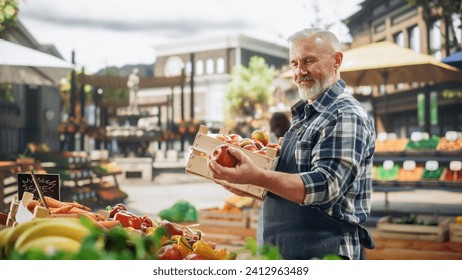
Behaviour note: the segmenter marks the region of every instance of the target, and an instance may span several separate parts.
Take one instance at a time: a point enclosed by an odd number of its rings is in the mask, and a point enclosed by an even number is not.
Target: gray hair
[[[339,52],[337,51],[341,51],[341,48],[340,43],[338,39],[335,34],[327,30],[320,28],[306,28],[296,32],[290,36],[289,36],[287,40],[290,44],[297,40],[305,39],[309,39],[313,37],[315,37],[316,42],[321,43],[326,43],[333,47],[334,51]]]

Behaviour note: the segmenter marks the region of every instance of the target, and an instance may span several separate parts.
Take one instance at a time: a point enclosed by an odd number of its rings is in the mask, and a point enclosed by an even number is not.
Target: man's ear
[[[336,52],[334,56],[335,56],[335,68],[338,69],[339,69],[342,63],[343,59],[343,53],[341,52]]]

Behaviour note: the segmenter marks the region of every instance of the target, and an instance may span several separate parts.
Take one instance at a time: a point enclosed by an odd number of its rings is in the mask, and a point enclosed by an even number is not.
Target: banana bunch
[[[4,259],[14,250],[21,254],[23,254],[32,249],[36,249],[52,255],[55,251],[63,251],[71,253],[79,252],[81,245],[81,241],[90,234],[90,230],[80,223],[80,219],[70,218],[37,218],[12,228],[6,228],[0,231],[0,259]]]

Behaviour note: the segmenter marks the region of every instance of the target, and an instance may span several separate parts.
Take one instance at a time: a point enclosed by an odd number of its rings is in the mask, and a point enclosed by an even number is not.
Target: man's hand
[[[250,158],[237,148],[230,146],[228,150],[230,154],[236,158],[238,162],[236,166],[231,168],[222,166],[214,160],[209,160],[208,167],[211,174],[214,179],[224,180],[231,183],[242,184],[254,184],[256,177],[262,169],[258,167],[252,162]]]

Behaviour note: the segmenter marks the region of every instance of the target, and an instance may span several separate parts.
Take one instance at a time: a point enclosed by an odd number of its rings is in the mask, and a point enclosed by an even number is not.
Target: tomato
[[[176,235],[184,236],[184,232],[180,229],[170,222],[166,221],[164,224],[164,226],[167,232],[170,237]]]
[[[183,259],[186,260],[206,260],[208,259],[203,256],[199,254],[195,253],[192,253],[188,255]]]
[[[116,213],[122,210],[127,210],[126,206],[123,204],[119,203],[115,205],[112,209],[109,216],[111,218],[113,218]]]
[[[144,229],[151,227],[153,227],[153,223],[152,220],[145,215],[141,217],[140,216],[141,222],[141,228]]]
[[[124,210],[121,210],[115,214],[113,218],[115,220],[119,221],[123,227],[132,227],[136,229],[140,230],[142,222],[141,218],[131,213]]]
[[[162,247],[157,251],[156,255],[159,260],[182,260],[183,258],[181,251],[178,249],[173,245],[166,245]]]

